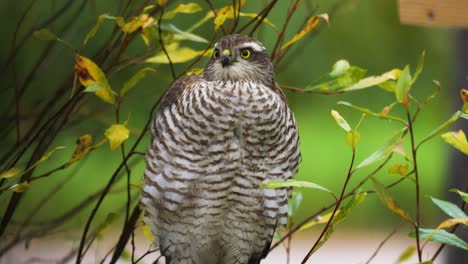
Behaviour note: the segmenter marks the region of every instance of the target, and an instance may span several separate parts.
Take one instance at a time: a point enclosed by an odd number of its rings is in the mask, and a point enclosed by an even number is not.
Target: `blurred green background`
[[[330,19],[330,25],[299,41],[278,67],[277,81],[281,84],[303,87],[327,73],[338,59],[347,59],[352,64],[367,69],[369,74],[379,74],[394,68],[402,68],[409,63],[414,70],[421,51],[426,50],[426,61],[423,73],[413,88],[418,98],[423,98],[436,90],[432,80],[438,80],[444,88],[439,96],[424,109],[415,125],[417,141],[450,116],[454,107],[450,105],[450,98],[458,95],[454,90],[454,31],[440,28],[429,28],[401,25],[399,21],[396,0],[358,0],[340,1],[312,0],[304,3],[290,24],[286,40],[293,35],[312,8],[318,13],[329,12],[339,3]],[[378,112],[394,100],[394,95],[377,88],[337,95],[298,94],[287,92],[290,105],[295,113],[300,131],[303,159],[297,179],[312,181],[339,193],[344,182],[351,156],[350,147],[346,144],[344,131],[337,126],[330,114],[331,109],[338,110],[353,127],[362,115],[335,103],[344,100]],[[38,221],[50,219],[68,210],[90,194],[102,188],[121,160],[121,151],[109,152],[107,144],[79,163],[44,180],[35,181],[24,197],[21,208],[13,218],[20,221],[58,183],[68,180],[36,217]],[[112,109],[90,93],[84,101],[79,113],[52,145],[68,147],[59,151],[46,163],[38,168],[36,175],[62,164],[71,157],[77,137],[90,132],[97,141],[102,138],[105,130],[114,120]],[[439,212],[425,194],[442,198],[447,191],[449,148],[439,137],[422,146],[419,158],[422,194],[422,226],[437,224]],[[33,112],[41,105],[41,100],[52,96],[51,90],[73,72],[74,53],[60,45],[54,45],[50,54],[39,66],[39,70],[22,101],[24,113]],[[171,82],[171,76],[166,65],[148,65],[157,69],[157,75],[150,75],[128,94],[121,111],[123,117],[131,113],[129,126],[133,132],[126,145],[130,146],[143,126],[152,105]],[[79,1],[62,17],[48,28],[77,48],[101,13],[115,14],[118,6],[113,1],[88,1],[82,12],[77,13]],[[357,148],[357,162],[361,161],[381,146],[401,125],[368,117],[361,125],[361,141]],[[349,227],[378,228],[400,220],[382,206],[374,194],[355,210],[347,222]],[[0,43],[0,62],[4,62],[9,55],[16,24],[29,0],[0,2],[0,11],[3,31]],[[30,37],[17,57],[19,80],[24,80],[47,43]],[[304,199],[296,218],[301,219],[332,202],[329,195],[316,190],[303,190]],[[63,2],[51,0],[35,4],[27,15],[22,28],[27,29],[59,9]],[[123,212],[126,196],[124,191],[125,179],[123,173],[112,195],[104,201],[104,210],[99,210],[100,217],[112,212]],[[407,181],[391,190],[399,204],[410,212],[414,211],[414,184]],[[8,69],[2,82],[0,111],[5,112],[12,105],[14,81],[12,69]],[[114,24],[106,20],[88,46],[80,53],[91,57],[109,35]],[[205,8],[202,12],[191,15],[178,15],[173,23],[184,30],[203,17],[208,9],[204,1],[195,1]],[[115,91],[142,66],[138,66],[108,77]],[[288,1],[280,1],[268,17],[270,21],[279,26],[283,24]],[[133,167],[131,178],[133,183],[140,183],[145,162],[140,155],[130,160]],[[256,36],[271,50],[273,46],[274,31],[265,26]],[[142,54],[145,48],[143,41],[136,38],[125,55]],[[243,12],[258,12],[263,1],[249,0],[244,8]],[[385,168],[376,176],[384,183],[395,181],[399,176],[389,174]],[[195,33],[210,39],[213,25],[209,22]],[[352,187],[374,167],[356,172],[350,183]],[[89,216],[90,206],[70,224],[83,223]],[[4,211],[8,196],[2,194],[0,211]],[[148,135],[139,149],[143,153],[150,140]],[[203,44],[184,42],[195,49],[203,49]],[[14,143],[14,133],[10,133],[5,142]],[[232,1],[215,1],[218,8]],[[405,161],[396,157],[389,165]],[[32,122],[26,118],[23,123],[26,128]],[[187,64],[175,67],[179,73]],[[132,188],[134,196],[138,193],[138,188]],[[404,114],[401,110],[395,109],[397,114]],[[21,36],[27,30],[19,30]],[[63,102],[51,107],[58,108]],[[410,152],[406,141],[405,150]],[[203,68],[203,62],[196,65]]]

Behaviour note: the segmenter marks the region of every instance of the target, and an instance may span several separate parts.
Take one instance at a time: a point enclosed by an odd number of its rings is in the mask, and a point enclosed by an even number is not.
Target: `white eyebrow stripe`
[[[259,44],[255,42],[248,42],[246,43],[245,43],[241,45],[240,44],[240,48],[250,48],[257,52],[261,52],[266,50],[266,48],[262,45]]]

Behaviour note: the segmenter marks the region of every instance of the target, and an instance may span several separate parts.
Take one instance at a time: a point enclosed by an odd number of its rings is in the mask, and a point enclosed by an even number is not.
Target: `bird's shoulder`
[[[160,108],[163,108],[171,105],[175,103],[177,100],[182,94],[184,90],[189,89],[195,85],[196,84],[205,81],[205,79],[200,75],[192,75],[188,76],[186,75],[180,77],[174,81],[163,96],[160,103]]]

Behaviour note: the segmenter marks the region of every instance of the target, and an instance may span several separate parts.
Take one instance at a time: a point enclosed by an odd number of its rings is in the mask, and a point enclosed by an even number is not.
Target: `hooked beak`
[[[223,67],[223,68],[229,65],[231,65],[232,62],[231,53],[229,49],[226,49],[222,51],[221,59],[221,63]]]

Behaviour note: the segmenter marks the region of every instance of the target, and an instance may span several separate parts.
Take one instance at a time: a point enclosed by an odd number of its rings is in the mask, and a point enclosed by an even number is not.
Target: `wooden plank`
[[[462,27],[468,27],[468,0],[399,0],[400,21],[405,24],[432,25],[451,26]]]

